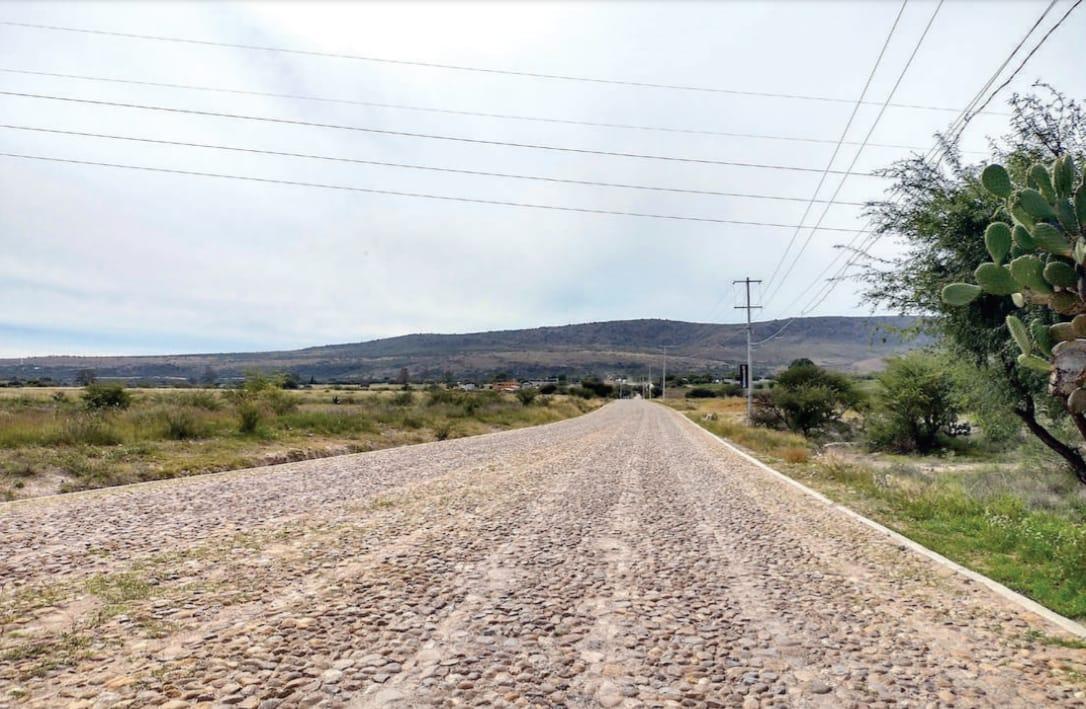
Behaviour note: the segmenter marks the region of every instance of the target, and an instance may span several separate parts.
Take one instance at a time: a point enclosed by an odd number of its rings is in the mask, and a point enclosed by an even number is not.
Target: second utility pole
[[[761,308],[761,306],[755,306],[751,305],[750,293],[750,287],[751,283],[761,283],[761,280],[753,280],[748,277],[742,280],[737,280],[733,281],[733,285],[740,283],[745,284],[745,305],[734,306],[736,309],[746,309],[747,327],[747,364],[746,368],[747,378],[747,417],[748,423],[750,423],[752,414],[752,393],[753,383],[752,360],[752,344],[751,346],[752,335],[751,310]]]

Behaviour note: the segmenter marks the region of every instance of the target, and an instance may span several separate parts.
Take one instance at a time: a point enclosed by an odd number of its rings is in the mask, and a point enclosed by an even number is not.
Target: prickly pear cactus
[[[1027,173],[1025,185],[1015,185],[1008,171],[1001,165],[988,165],[981,174],[981,183],[990,192],[1006,200],[1006,212],[1012,223],[997,221],[988,226],[984,241],[992,261],[980,264],[974,273],[976,284],[952,283],[943,288],[942,299],[951,306],[964,306],[984,294],[1011,298],[1017,308],[1028,304],[1046,307],[1067,319],[1049,327],[1035,321],[1029,328],[1017,315],[1007,315],[1006,324],[1021,353],[1018,358],[1019,366],[1050,373],[1050,393],[1065,400],[1067,409],[1074,415],[1086,415],[1086,176],[1076,168],[1070,156],[1063,156],[1050,165],[1034,164]]]

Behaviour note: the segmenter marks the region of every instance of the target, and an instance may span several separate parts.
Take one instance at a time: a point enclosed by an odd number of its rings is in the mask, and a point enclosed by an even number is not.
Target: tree
[[[200,382],[204,387],[211,388],[215,387],[218,379],[217,371],[209,365],[205,367],[200,379]]]
[[[809,360],[795,360],[791,366],[777,377],[777,385],[771,390],[759,393],[756,399],[752,417],[756,425],[788,429],[806,435],[819,431],[834,423],[839,423],[847,410],[859,407],[863,401],[862,395],[846,375],[829,371],[815,365]]]
[[[1015,180],[1002,164],[990,164],[980,175],[986,190],[1006,201],[1000,212],[1014,224],[994,220],[985,230],[985,244],[991,260],[981,263],[972,274],[977,283],[950,283],[942,290],[942,299],[951,306],[966,306],[984,294],[1008,300],[1022,312],[1005,315],[1005,327],[1020,351],[1015,361],[1022,368],[1050,374],[1048,392],[1059,400],[1082,436],[1086,440],[1086,326],[1086,176],[1079,176],[1072,156],[1066,153],[1051,163],[1034,162],[1023,179]],[[1086,485],[1086,470],[1077,470],[1079,479]]]
[[[928,353],[918,351],[888,360],[886,369],[877,377],[880,387],[875,412],[867,419],[868,439],[876,448],[889,448],[906,452],[914,450],[925,455],[937,447],[939,433],[948,430],[957,420],[958,412],[954,378],[935,357]]]
[[[918,156],[896,163],[882,173],[892,178],[900,200],[874,203],[868,208],[878,234],[895,234],[901,247],[896,257],[880,262],[869,258],[862,276],[866,284],[864,299],[872,305],[907,315],[924,315],[917,329],[940,338],[955,356],[969,361],[987,374],[994,399],[1010,402],[1013,412],[1033,435],[1062,457],[1081,479],[1086,475],[1086,460],[1072,442],[1061,437],[1051,423],[1067,415],[1063,406],[1047,394],[1045,373],[1018,365],[1018,354],[1005,321],[1014,312],[1026,321],[1050,324],[1062,318],[1041,305],[1026,302],[1020,310],[1009,297],[985,293],[962,307],[944,302],[940,293],[948,283],[973,280],[977,265],[990,259],[984,235],[994,215],[1006,209],[1005,200],[984,187],[979,165],[963,165],[957,146],[948,142],[942,170]],[[1048,97],[1015,95],[1011,100],[1011,132],[992,146],[995,157],[1007,166],[1011,178],[1028,183],[1032,163],[1069,154],[1080,166],[1086,153],[1086,119],[1078,105],[1047,86]]]
[[[614,392],[614,386],[603,382],[598,377],[585,377],[581,382],[581,388],[590,391],[595,396],[602,398],[610,398]]]
[[[94,383],[97,378],[95,369],[81,369],[76,376],[76,383],[80,386],[88,386]]]

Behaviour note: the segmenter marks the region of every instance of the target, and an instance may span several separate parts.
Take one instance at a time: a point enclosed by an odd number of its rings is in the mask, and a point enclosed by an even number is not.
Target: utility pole
[[[751,283],[761,283],[761,280],[753,280],[748,277],[742,280],[737,280],[733,281],[733,285],[741,283],[745,284],[745,305],[738,305],[734,307],[737,309],[742,309],[746,310],[747,327],[747,419],[749,424],[752,417],[752,394],[753,382],[752,359],[752,334],[751,311],[754,309],[760,309],[761,306],[751,306],[750,289]]]
[[[651,364],[648,369],[648,400],[652,400],[652,392],[653,384],[651,370]]]
[[[662,397],[660,397],[666,401],[666,374],[667,352],[665,347],[663,358],[662,390]]]

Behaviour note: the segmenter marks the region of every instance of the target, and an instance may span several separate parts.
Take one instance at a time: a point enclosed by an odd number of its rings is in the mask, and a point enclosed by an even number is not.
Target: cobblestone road
[[[629,401],[549,426],[439,443],[0,506],[0,706],[233,706],[247,709],[302,706],[1086,706],[1086,652],[1040,642],[1055,630],[1039,619],[816,502],[731,453],[677,414],[654,404]]]

